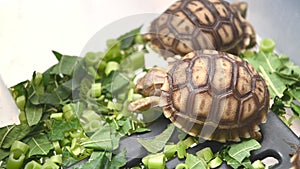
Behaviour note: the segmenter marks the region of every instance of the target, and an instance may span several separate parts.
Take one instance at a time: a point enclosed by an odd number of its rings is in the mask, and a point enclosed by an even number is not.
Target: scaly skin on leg
[[[136,111],[141,111],[149,109],[149,108],[158,106],[160,98],[161,97],[155,96],[151,96],[144,98],[136,100],[137,101],[131,102],[128,106],[128,110],[133,112]]]

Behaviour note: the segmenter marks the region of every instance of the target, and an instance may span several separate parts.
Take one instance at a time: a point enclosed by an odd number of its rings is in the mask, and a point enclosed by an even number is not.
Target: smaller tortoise
[[[127,105],[130,111],[144,110],[156,105],[162,108],[165,116],[171,120],[176,126],[190,135],[200,137],[209,140],[213,140],[221,142],[232,141],[240,141],[241,138],[251,138],[260,139],[261,135],[259,125],[266,121],[266,117],[269,107],[269,92],[265,81],[249,63],[234,55],[213,50],[202,50],[192,52],[175,61],[169,65],[168,71],[160,68],[154,68],[148,72],[145,76],[138,80],[136,87],[137,92],[149,96],[135,101]]]
[[[246,14],[247,4],[243,2],[235,3],[231,4],[223,0],[178,0],[150,24],[149,32],[145,37],[158,51],[165,58],[171,57],[175,55],[179,55],[182,56],[192,51],[196,50],[211,49],[219,51],[223,51],[234,54],[238,54],[244,49],[253,47],[256,43],[256,37],[255,32],[251,24],[247,22],[244,18]]]

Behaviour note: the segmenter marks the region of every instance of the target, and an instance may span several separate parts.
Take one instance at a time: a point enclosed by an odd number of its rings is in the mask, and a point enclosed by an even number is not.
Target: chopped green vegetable
[[[218,156],[209,161],[208,165],[210,168],[214,168],[218,167],[223,163],[222,159]]]
[[[190,169],[206,169],[207,164],[206,163],[202,158],[198,158],[198,157],[191,154],[187,154],[186,160],[185,163],[188,167]]]
[[[267,52],[273,52],[275,47],[275,42],[271,39],[264,39],[262,40],[261,40],[259,48],[260,51]]]
[[[10,150],[11,153],[14,153],[14,157],[18,157],[17,158],[21,156],[22,154],[26,155],[29,149],[29,146],[26,144],[20,141],[14,141],[14,142],[11,147]]]
[[[259,160],[257,160],[253,162],[252,165],[254,169],[265,169],[265,165]]]
[[[21,140],[22,139],[29,134],[32,130],[28,125],[20,124],[22,125],[12,125],[4,127],[0,129],[0,133],[1,137],[0,142],[0,147],[4,149],[10,148],[13,143],[17,140]]]
[[[7,169],[17,169],[21,168],[25,159],[25,155],[23,154],[19,155],[21,156],[16,156],[14,152],[10,153],[10,154],[6,165]]]
[[[42,169],[42,164],[41,166],[38,162],[31,160],[33,161],[28,162],[25,166],[25,169]]]
[[[247,51],[241,54],[241,57],[249,62],[262,76],[265,80],[268,86],[270,93],[271,99],[275,100],[271,106],[272,111],[279,115],[287,125],[291,125],[291,121],[296,118],[300,118],[299,116],[298,103],[295,107],[294,100],[300,102],[300,82],[300,66],[296,65],[290,61],[288,56],[275,53],[273,51],[275,44],[271,39],[263,39],[260,47],[260,51],[254,52]],[[290,119],[286,119],[286,109],[291,109],[294,114]]]
[[[28,142],[28,144],[30,148],[28,155],[28,157],[30,157],[36,155],[46,155],[50,152],[49,151],[53,149],[53,145],[45,134],[41,134],[31,138]]]
[[[184,164],[180,163],[182,164],[178,164],[175,169],[189,169],[188,165]]]
[[[230,150],[229,148],[228,154],[233,158],[239,162],[241,162],[246,158],[250,156],[250,151],[259,149],[261,146],[256,140],[252,139],[248,140],[246,140],[238,144],[235,144],[231,145]]]
[[[105,70],[105,74],[108,75],[113,71],[119,70],[120,68],[120,67],[119,63],[118,63],[114,61],[109,61],[111,62],[108,62]]]
[[[147,168],[152,169],[164,169],[165,167],[166,162],[166,158],[164,154],[163,153],[160,153],[156,154],[151,154],[143,158],[142,161],[145,166],[147,166]]]
[[[169,159],[173,158],[177,150],[177,145],[171,144],[173,145],[167,145],[169,144],[165,145],[164,150],[165,151],[163,151],[167,159]]]
[[[71,130],[75,130],[79,128],[80,124],[80,122],[76,119],[77,120],[68,121],[52,120],[52,124],[51,129],[52,129],[48,134],[51,141],[63,140],[65,137],[65,133],[71,131]]]
[[[117,148],[119,144],[120,136],[113,132],[112,132],[110,127],[108,126],[104,126],[97,131],[86,141],[82,143],[83,146],[87,148],[91,148],[96,150],[111,151]]]
[[[138,139],[138,141],[148,152],[155,153],[163,149],[163,148],[167,142],[170,138],[173,133],[175,126],[173,124],[169,124],[171,125],[168,125],[167,129],[161,133],[162,134],[156,136],[155,138],[151,139],[144,140],[140,139]]]
[[[196,153],[197,157],[202,158],[207,162],[209,162],[212,158],[213,160],[214,155],[210,147],[205,147],[207,148],[204,148]]]

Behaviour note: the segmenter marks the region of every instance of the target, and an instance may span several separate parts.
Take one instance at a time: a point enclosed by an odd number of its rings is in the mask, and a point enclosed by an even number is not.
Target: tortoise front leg
[[[156,96],[151,96],[143,98],[142,98],[130,103],[128,106],[128,110],[133,112],[138,111],[143,111],[148,109],[152,107],[157,107],[159,105],[160,97]]]

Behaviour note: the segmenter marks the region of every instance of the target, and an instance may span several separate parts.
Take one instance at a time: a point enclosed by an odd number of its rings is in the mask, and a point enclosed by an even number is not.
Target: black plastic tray
[[[273,112],[269,112],[267,119],[267,122],[261,126],[261,131],[263,135],[263,138],[261,142],[262,148],[258,150],[252,152],[251,157],[253,161],[257,159],[264,159],[268,157],[272,157],[278,160],[279,163],[272,168],[281,169],[287,169],[291,167],[290,159],[290,155],[295,151],[295,145],[300,145],[299,139]],[[128,168],[136,166],[140,164],[142,158],[147,155],[147,151],[138,143],[137,139],[140,138],[149,139],[156,136],[165,130],[170,121],[162,116],[149,126],[152,131],[147,133],[141,134],[136,134],[125,138],[120,141],[120,145],[119,150],[125,149],[127,150],[126,157],[128,162],[124,168]],[[210,141],[205,141],[205,142],[187,150],[189,153],[194,154],[198,151],[205,147],[211,147],[214,152],[219,150],[223,144],[218,142]],[[175,168],[177,164],[184,162],[185,161],[175,158],[167,161],[167,168]],[[178,140],[178,133],[175,131],[170,140],[170,141],[177,142]],[[227,169],[231,168],[224,163],[218,169]],[[79,163],[85,162],[87,160],[84,160]]]

